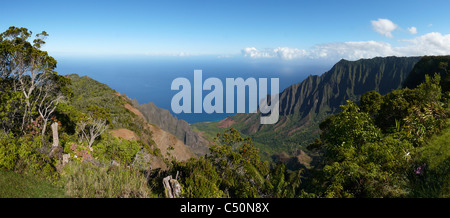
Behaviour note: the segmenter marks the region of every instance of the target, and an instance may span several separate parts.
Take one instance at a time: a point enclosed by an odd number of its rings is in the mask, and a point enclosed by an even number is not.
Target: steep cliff
[[[440,74],[441,78],[441,82],[440,84],[443,90],[443,92],[450,91],[450,69],[449,65],[450,61],[450,56],[425,56],[416,64],[411,72],[403,84],[403,86],[411,89],[416,87],[425,80],[425,75],[428,75],[432,77],[436,73]]]
[[[180,161],[187,160],[196,156],[185,143],[169,132],[164,130],[156,125],[153,125],[147,122],[145,117],[138,109],[133,106],[133,102],[124,94],[120,94],[108,86],[86,76],[81,77],[75,74],[66,76],[71,79],[71,87],[75,96],[72,100],[72,104],[78,110],[83,111],[92,106],[104,107],[110,114],[108,133],[123,140],[134,141],[139,141],[149,146],[153,150],[152,154],[147,153],[143,154],[150,159],[149,165],[153,169],[159,168],[166,169],[166,159],[171,160],[173,157]]]
[[[146,104],[139,105],[136,99],[132,100],[131,101],[133,105],[141,112],[148,122],[154,124],[158,126],[162,129],[173,134],[180,140],[189,147],[191,151],[198,155],[205,155],[209,150],[208,142],[196,132],[193,131],[191,127],[187,122],[183,120],[179,120],[174,116],[166,109],[159,108],[151,102]]]
[[[319,76],[310,76],[302,82],[292,85],[280,93],[280,117],[278,122],[273,125],[260,125],[260,113],[250,114],[238,114],[228,119],[226,123],[232,123],[231,127],[235,127],[243,133],[252,136],[253,140],[263,144],[263,151],[269,151],[271,153],[284,150],[294,150],[302,147],[308,144],[318,136],[319,132],[318,124],[327,116],[335,113],[340,110],[339,105],[345,104],[346,99],[358,102],[361,95],[368,91],[375,90],[382,94],[385,94],[392,90],[401,88],[403,83],[415,65],[420,59],[420,57],[377,57],[370,59],[363,59],[356,61],[352,61],[342,60],[337,63],[327,72]],[[207,126],[203,125],[195,125],[202,131],[207,131]]]

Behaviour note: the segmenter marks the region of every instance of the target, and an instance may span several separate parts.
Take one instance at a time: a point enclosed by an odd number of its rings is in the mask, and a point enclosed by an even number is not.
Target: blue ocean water
[[[203,56],[201,57],[167,57],[163,58],[157,57],[124,57],[120,58],[116,57],[95,58],[71,57],[55,57],[58,61],[58,65],[56,71],[60,74],[64,75],[76,73],[82,76],[86,75],[102,83],[106,84],[120,93],[124,93],[131,98],[135,98],[140,104],[152,102],[158,107],[170,110],[177,118],[185,120],[189,123],[215,121],[223,119],[234,114],[220,114],[216,113],[210,114],[203,113],[199,114],[186,114],[186,113],[174,114],[171,109],[171,99],[179,91],[171,90],[171,84],[173,80],[179,77],[185,77],[191,81],[191,87],[193,87],[194,77],[194,70],[202,69],[203,75],[203,81],[210,77],[215,77],[220,79],[223,83],[225,88],[225,78],[234,78],[241,77],[245,79],[252,77],[256,79],[261,78],[279,78],[279,82],[280,92],[284,89],[293,84],[303,81],[307,76],[312,75],[321,74],[332,67],[329,63],[300,63],[293,61],[284,61],[267,59],[259,60],[244,58],[223,58]],[[211,91],[203,91],[204,96]]]

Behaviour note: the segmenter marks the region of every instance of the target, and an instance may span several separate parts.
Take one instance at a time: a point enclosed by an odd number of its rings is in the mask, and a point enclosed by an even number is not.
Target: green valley
[[[449,56],[403,57],[380,57],[355,61],[341,60],[321,76],[310,76],[302,82],[292,85],[280,94],[280,120],[274,125],[260,125],[259,114],[238,114],[218,122],[198,123],[190,125],[152,103],[140,104],[135,100],[88,76],[70,75],[59,75],[56,71],[57,60],[41,48],[48,33],[33,34],[26,28],[11,27],[0,35],[0,197],[11,198],[31,197],[109,198],[371,198],[407,198],[422,197],[445,198],[450,197],[450,127]]]

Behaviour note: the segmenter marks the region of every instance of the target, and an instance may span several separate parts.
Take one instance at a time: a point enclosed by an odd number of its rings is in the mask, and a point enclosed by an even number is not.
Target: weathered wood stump
[[[177,180],[172,178],[172,176],[168,176],[163,179],[163,184],[166,192],[166,197],[171,198],[179,198],[181,194],[181,186]]]

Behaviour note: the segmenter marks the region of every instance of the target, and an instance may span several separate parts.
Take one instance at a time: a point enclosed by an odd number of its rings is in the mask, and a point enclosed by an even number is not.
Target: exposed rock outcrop
[[[246,114],[238,114],[224,120],[220,123],[236,123],[240,124],[239,126],[231,125],[244,133],[254,137],[254,140],[272,138],[279,138],[281,142],[285,139],[299,138],[308,140],[301,140],[304,146],[308,144],[318,135],[318,124],[330,114],[334,114],[340,110],[339,106],[345,104],[347,99],[358,102],[361,95],[372,90],[378,91],[382,95],[387,93],[394,89],[399,89],[415,65],[420,59],[420,57],[378,57],[370,59],[363,59],[356,61],[352,61],[342,60],[335,64],[330,70],[321,75],[311,75],[302,82],[292,85],[281,92],[279,96],[280,108],[280,117],[278,122],[274,125],[264,125],[260,124],[260,113]]]
[[[151,102],[146,104],[139,104],[135,98],[134,100],[130,100],[135,108],[137,108],[143,115],[146,119],[147,122],[154,124],[158,126],[162,129],[173,134],[192,150],[191,151],[200,156],[207,154],[209,150],[208,141],[206,140],[196,132],[192,130],[191,126],[187,122],[183,120],[179,120],[168,111],[169,110],[159,108]]]
[[[137,140],[148,141],[150,140],[154,142],[154,146],[158,149],[160,154],[157,155],[146,152],[141,153],[135,158],[137,159],[133,165],[139,165],[139,168],[146,169],[150,168],[153,169],[158,169],[167,170],[166,159],[169,160],[175,159],[179,161],[184,161],[196,157],[189,147],[170,132],[164,130],[158,126],[147,122],[143,114],[135,107],[133,102],[138,103],[132,100],[124,94],[117,93],[114,94],[123,98],[129,102],[122,106],[137,116],[135,122],[143,122],[140,134],[125,128],[114,129],[109,131],[113,136],[127,140]]]

